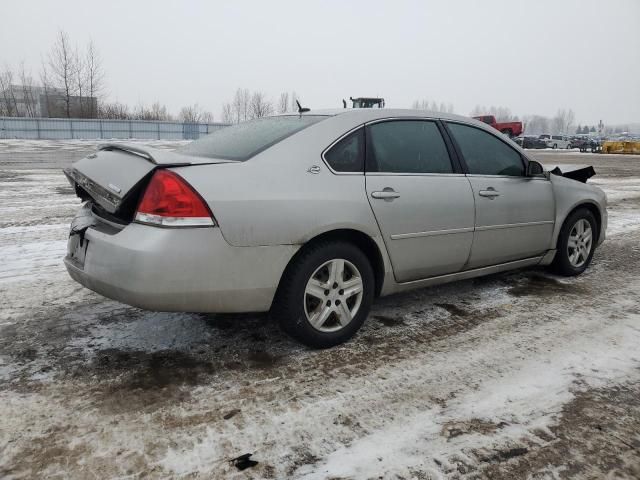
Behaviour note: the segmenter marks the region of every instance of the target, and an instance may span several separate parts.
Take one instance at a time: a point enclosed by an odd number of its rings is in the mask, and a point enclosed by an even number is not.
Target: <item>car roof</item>
[[[383,118],[396,117],[415,117],[434,118],[463,121],[470,123],[478,122],[472,118],[448,113],[425,110],[408,109],[374,108],[357,108],[353,109],[335,108],[333,109],[324,109],[310,110],[301,114],[302,115],[347,116],[352,117],[356,120],[367,121]],[[281,114],[284,115],[291,115],[292,113]]]

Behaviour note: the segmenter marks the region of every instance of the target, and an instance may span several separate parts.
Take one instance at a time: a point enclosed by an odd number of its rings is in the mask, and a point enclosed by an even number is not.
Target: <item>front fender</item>
[[[552,184],[556,202],[555,225],[552,240],[552,248],[555,248],[559,235],[561,229],[567,217],[577,208],[583,205],[587,205],[596,209],[599,214],[601,222],[599,236],[597,244],[601,244],[605,238],[607,224],[606,195],[601,189],[593,185],[583,183],[564,177],[551,174],[550,177]]]

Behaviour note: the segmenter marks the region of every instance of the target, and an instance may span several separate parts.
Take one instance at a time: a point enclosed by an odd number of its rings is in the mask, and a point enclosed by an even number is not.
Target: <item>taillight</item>
[[[212,214],[202,197],[182,178],[176,173],[166,170],[157,170],[151,179],[138,206],[135,217],[136,221],[148,224],[171,227],[214,226],[215,222]]]

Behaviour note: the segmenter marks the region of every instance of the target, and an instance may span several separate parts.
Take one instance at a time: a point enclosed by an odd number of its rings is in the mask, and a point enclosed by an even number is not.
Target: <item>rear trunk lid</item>
[[[76,162],[64,172],[80,198],[84,200],[92,200],[100,209],[121,222],[130,223],[138,200],[154,169],[197,164],[227,163],[231,161],[188,156],[166,150],[117,144],[104,144],[99,147],[97,151]]]

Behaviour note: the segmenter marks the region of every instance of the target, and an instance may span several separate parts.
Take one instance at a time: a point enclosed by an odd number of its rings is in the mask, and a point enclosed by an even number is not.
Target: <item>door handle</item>
[[[485,190],[480,190],[479,192],[479,196],[486,197],[492,199],[500,195],[501,194],[492,187],[490,187]]]
[[[382,191],[375,191],[371,193],[372,198],[379,199],[383,199],[387,201],[390,201],[396,198],[400,198],[400,194],[392,189],[387,187]]]

